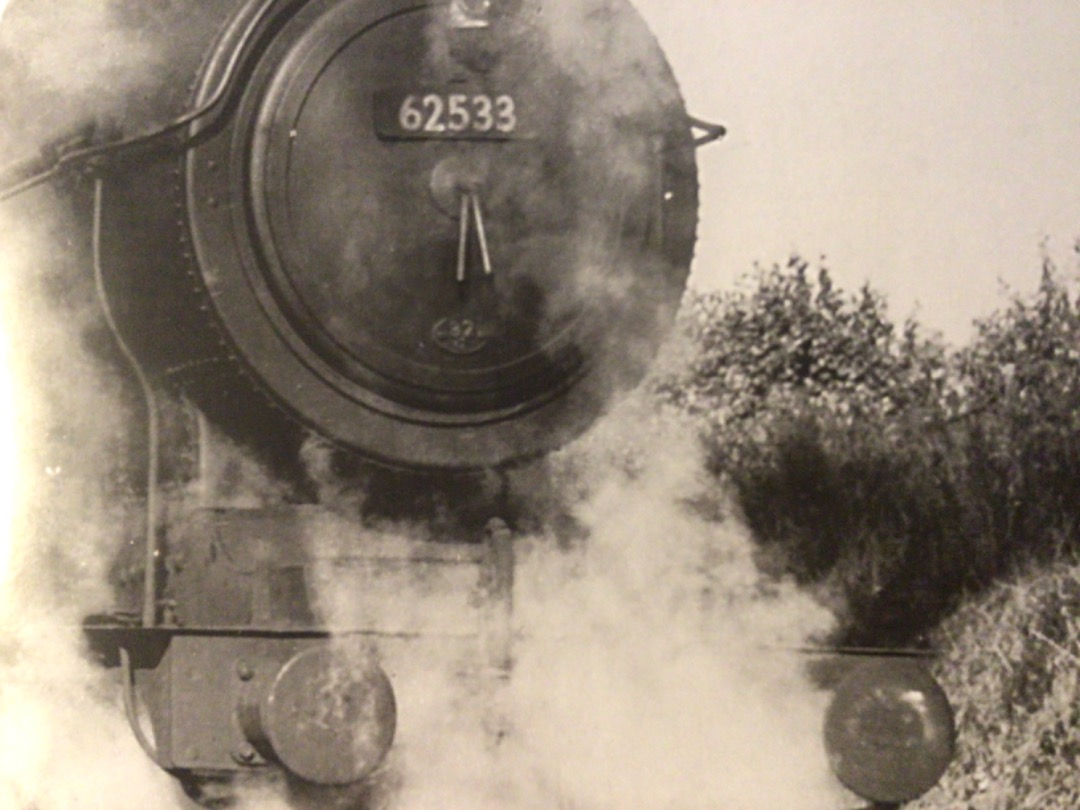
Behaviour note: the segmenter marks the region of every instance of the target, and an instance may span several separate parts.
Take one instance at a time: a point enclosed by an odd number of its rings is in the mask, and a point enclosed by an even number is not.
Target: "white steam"
[[[0,672],[0,807],[22,810],[138,810],[176,806],[176,786],[143,755],[116,704],[115,685],[103,671],[92,666],[81,653],[79,625],[63,623],[72,618],[65,610],[62,621],[34,606],[20,612],[17,624],[6,625],[3,641],[4,659]]]
[[[10,208],[0,222],[0,318],[14,350],[4,356],[14,388],[12,408],[4,408],[0,455],[17,475],[2,485],[15,506],[3,515],[6,574],[0,588],[0,807],[16,810],[131,810],[173,806],[176,788],[139,749],[119,708],[117,684],[110,674],[90,662],[80,626],[85,615],[105,609],[111,603],[105,575],[124,534],[125,510],[105,497],[106,471],[116,468],[117,439],[129,427],[114,379],[104,375],[81,341],[82,331],[96,315],[85,286],[59,282],[67,268],[54,247],[69,242],[73,225],[55,213],[48,193],[36,192],[18,217]],[[42,293],[62,287],[68,307],[62,314]]]
[[[49,189],[37,189],[3,203],[0,209],[0,320],[5,344],[0,372],[0,602],[0,807],[16,810],[133,810],[180,807],[177,786],[141,752],[121,712],[116,678],[91,662],[81,628],[83,618],[111,605],[106,573],[127,533],[129,518],[109,479],[126,447],[126,434],[139,422],[122,401],[119,384],[86,349],[86,333],[101,327],[84,233]],[[133,92],[153,82],[164,51],[123,24],[112,1],[0,0],[0,164],[29,157],[49,140],[87,118],[123,117]]]
[[[0,297],[0,602],[10,586],[14,543],[15,515],[18,502],[20,445],[19,416],[16,410],[16,389],[13,362],[11,318],[7,306],[3,303],[9,299]],[[0,251],[0,273],[9,265]]]
[[[166,16],[163,6],[141,31],[128,26],[124,13],[133,10],[116,0],[15,0],[6,6],[0,31],[0,107],[5,115],[0,131],[0,164],[30,156],[39,148],[89,121],[125,127],[142,94],[159,83],[176,36],[159,27],[157,18]]]
[[[428,672],[429,692],[438,695],[418,728],[404,728],[396,763],[404,772],[400,810],[444,808],[603,808],[759,810],[766,807],[813,810],[837,807],[842,796],[829,773],[819,731],[826,697],[808,686],[799,656],[767,648],[798,644],[827,629],[832,617],[791,586],[766,582],[753,566],[748,535],[735,523],[706,520],[691,503],[703,490],[695,443],[677,429],[659,428],[642,407],[625,406],[584,443],[589,447],[570,450],[562,460],[585,465],[594,489],[576,511],[589,528],[589,539],[574,551],[560,551],[554,537],[534,537],[519,546],[515,594],[515,667],[494,705]],[[501,718],[506,737],[496,746],[489,730]],[[630,456],[644,464],[625,464]]]

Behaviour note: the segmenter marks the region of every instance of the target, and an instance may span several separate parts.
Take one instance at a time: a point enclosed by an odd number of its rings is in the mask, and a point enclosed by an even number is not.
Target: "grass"
[[[1059,562],[1000,582],[979,597],[966,602],[937,629],[935,641],[945,652],[936,672],[955,708],[958,730],[958,755],[940,784],[909,810],[1073,810],[1080,807],[1080,563]]]

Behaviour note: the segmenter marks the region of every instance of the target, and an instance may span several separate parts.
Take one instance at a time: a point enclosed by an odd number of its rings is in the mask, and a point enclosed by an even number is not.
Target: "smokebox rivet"
[[[236,665],[236,671],[239,678],[244,681],[250,681],[254,676],[254,669],[249,663],[242,661]]]

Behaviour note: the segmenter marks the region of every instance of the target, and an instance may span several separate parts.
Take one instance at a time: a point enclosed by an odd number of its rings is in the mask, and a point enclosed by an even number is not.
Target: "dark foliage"
[[[859,643],[909,643],[933,625],[965,591],[978,590],[1021,563],[1076,551],[1080,526],[1080,303],[1048,263],[1035,296],[1014,298],[1005,309],[979,323],[977,336],[967,348],[952,350],[908,320],[898,331],[889,319],[884,298],[868,286],[849,296],[837,289],[824,268],[812,273],[807,262],[794,257],[786,266],[758,270],[749,288],[735,293],[700,295],[691,300],[685,322],[695,348],[686,372],[658,383],[659,396],[699,418],[716,475],[726,481],[758,542],[764,565],[840,596],[847,610],[842,630],[844,640]]]

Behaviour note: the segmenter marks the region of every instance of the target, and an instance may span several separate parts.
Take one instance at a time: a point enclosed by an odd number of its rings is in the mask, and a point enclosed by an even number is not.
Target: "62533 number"
[[[375,121],[377,133],[380,137],[395,138],[466,139],[505,139],[515,137],[519,132],[518,110],[514,97],[508,94],[427,92],[405,93],[398,91],[383,91],[375,94]]]

